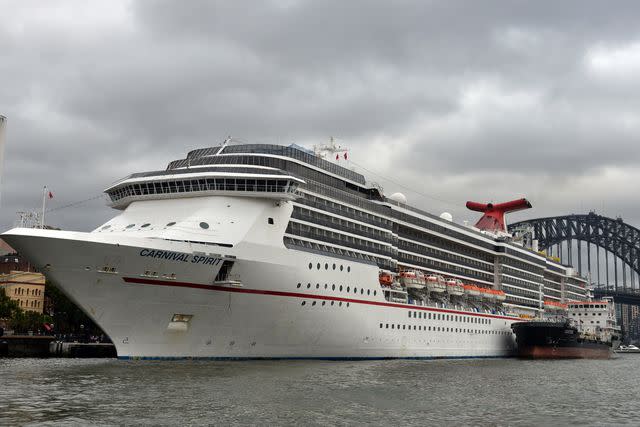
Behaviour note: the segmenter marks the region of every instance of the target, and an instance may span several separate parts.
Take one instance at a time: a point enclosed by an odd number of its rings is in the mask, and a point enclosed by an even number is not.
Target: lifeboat
[[[501,302],[505,301],[506,299],[506,295],[504,291],[500,290],[495,290],[493,291],[496,297],[496,301]]]
[[[447,287],[442,276],[434,275],[429,275],[426,279],[426,284],[428,291],[432,292],[441,293],[445,292]]]
[[[480,297],[485,301],[491,301],[495,299],[494,295],[491,291],[493,290],[486,288],[480,288]]]
[[[545,309],[550,310],[566,310],[567,308],[567,304],[563,304],[559,302],[551,300],[545,300],[544,303]]]
[[[464,286],[462,282],[458,279],[450,279],[446,280],[446,286],[447,292],[451,295],[459,296],[464,295]]]
[[[391,287],[393,283],[393,276],[389,273],[385,272],[381,272],[379,275],[379,281],[380,285],[387,287]]]
[[[464,291],[465,295],[472,297],[479,297],[480,295],[480,288],[474,285],[464,285]]]
[[[425,286],[425,282],[423,273],[419,271],[410,270],[408,271],[402,271],[399,275],[401,284],[408,288],[419,289],[423,289]]]

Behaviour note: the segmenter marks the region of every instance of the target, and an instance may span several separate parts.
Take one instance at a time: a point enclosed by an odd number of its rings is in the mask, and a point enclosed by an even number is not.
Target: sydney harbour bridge
[[[563,264],[572,265],[581,276],[587,277],[594,286],[594,297],[612,296],[618,304],[640,305],[640,230],[626,223],[620,218],[613,219],[591,212],[587,214],[575,214],[526,220],[509,225],[509,230],[513,231],[529,227],[532,231],[532,238],[537,240],[539,249],[546,251],[547,255],[559,258]]]

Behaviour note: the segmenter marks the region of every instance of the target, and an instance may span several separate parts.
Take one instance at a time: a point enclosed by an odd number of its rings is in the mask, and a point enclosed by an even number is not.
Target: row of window
[[[505,264],[502,264],[503,272],[507,274],[521,278],[527,280],[535,282],[541,282],[543,279],[540,274],[536,274],[544,271],[541,269],[537,270],[533,273],[525,272],[518,268],[515,268]]]
[[[501,331],[477,329],[461,328],[434,326],[413,325],[381,323],[379,325],[379,329],[391,329],[404,330],[425,331],[444,332],[463,333],[470,333],[490,335],[509,335],[513,333],[506,331]]]
[[[331,290],[334,291],[338,290],[340,292],[346,291],[346,293],[351,293],[353,288],[353,294],[358,294],[358,288],[354,286],[352,289],[351,286],[346,286],[341,285],[337,286],[334,284],[331,285]],[[366,295],[370,295],[377,296],[377,290],[370,291],[371,289],[366,289]],[[310,283],[306,283],[306,289],[312,289],[313,285]],[[360,295],[365,295],[365,289],[360,287]],[[323,287],[318,283],[315,284],[315,289],[320,289]],[[298,283],[296,287],[298,289],[302,288],[302,283]],[[323,289],[328,290],[329,286],[326,282]]]
[[[367,240],[345,235],[341,233],[314,227],[304,224],[300,224],[293,220],[287,225],[286,233],[328,242],[340,245],[389,256],[393,256],[394,252],[391,246],[385,245]]]
[[[353,207],[346,204],[337,203],[319,196],[306,193],[304,193],[304,198],[298,202],[320,209],[335,213],[339,215],[358,220],[382,227],[390,229],[393,224],[391,220]],[[358,206],[363,202],[371,204],[369,201],[360,199],[359,197],[350,195],[336,189],[314,183],[307,183],[304,187],[310,190],[339,200],[343,200],[347,203]],[[374,205],[379,210],[380,206]],[[368,208],[373,206],[366,206]]]
[[[387,269],[394,269],[394,262],[388,258],[376,257],[376,256],[359,252],[336,247],[326,244],[326,242],[320,243],[285,235],[283,239],[284,244],[289,248],[322,252],[326,253],[330,255],[334,255],[376,263],[380,268]]]
[[[436,313],[420,311],[409,311],[408,316],[409,318],[441,320],[448,321],[460,322],[465,323],[486,324],[488,325],[492,323],[492,319],[472,316],[459,315],[440,313]]]
[[[39,289],[35,289],[25,288],[17,287],[19,288],[14,288],[14,295],[38,296],[42,295],[43,291]]]
[[[171,181],[159,181],[144,183],[129,184],[110,191],[108,193],[112,201],[117,201],[125,197],[158,194],[166,194],[190,192],[205,191],[238,191],[261,192],[276,192],[280,193],[289,192],[294,192],[297,188],[297,183],[287,180],[250,179],[230,178],[209,178],[205,179],[190,179]]]
[[[23,300],[19,300],[19,305],[20,307],[31,308],[40,308],[41,306],[41,301],[32,300],[30,301]]]
[[[342,307],[344,302],[340,301],[336,302],[337,301],[330,301],[330,302],[325,300],[321,301],[321,305],[319,301],[314,300],[312,301],[311,301],[309,305],[312,306],[320,305],[323,306],[328,305],[332,306],[336,305],[340,307]],[[301,302],[301,306],[303,306],[307,305],[307,302],[308,301],[304,300]],[[348,307],[350,306],[350,302],[345,302],[345,306]]]
[[[137,225],[134,223],[129,224],[122,229],[122,231],[132,230]],[[206,222],[200,222],[199,227],[204,230],[209,229],[210,225]],[[100,228],[99,232],[106,231],[113,228],[115,228],[108,224]],[[145,229],[151,226],[151,223],[144,223],[139,225],[139,229]],[[164,228],[172,227],[172,226],[176,225],[176,221],[171,221],[164,225]]]
[[[492,273],[494,268],[493,264],[488,264],[477,259],[472,258],[436,249],[435,248],[400,239],[398,243],[398,248],[414,252],[452,262],[465,265],[473,268],[483,270]]]
[[[322,266],[322,265],[319,261],[316,265],[316,270],[321,270]],[[336,263],[332,263],[331,269],[335,271],[336,270],[338,266],[337,267]],[[325,270],[329,270],[329,263],[324,263],[324,268]],[[309,270],[313,270],[313,264],[311,261],[308,265]],[[344,267],[341,263],[339,266],[339,270],[342,271],[344,270]],[[350,272],[351,271],[351,267],[347,266],[345,271]]]
[[[398,252],[398,261],[421,266],[427,269],[445,272],[454,275],[461,275],[480,280],[491,282],[493,282],[493,274],[486,273],[477,271],[440,261],[402,252]]]
[[[338,218],[334,216],[321,213],[317,211],[296,206],[293,211],[292,218],[314,223],[327,227],[336,229],[350,233],[355,234],[388,243],[392,243],[392,236],[390,231],[385,231],[358,223],[344,219]]]

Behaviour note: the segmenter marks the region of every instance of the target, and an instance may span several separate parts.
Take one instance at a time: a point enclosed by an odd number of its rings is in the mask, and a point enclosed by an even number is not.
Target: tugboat
[[[565,306],[569,312],[558,314],[553,318],[516,323],[511,326],[516,336],[517,352],[519,358],[540,359],[584,358],[591,359],[607,359],[611,357],[613,348],[618,347],[620,331],[615,322],[615,313],[612,300],[608,300],[584,302],[571,302]],[[545,300],[545,308],[564,309],[563,304]]]

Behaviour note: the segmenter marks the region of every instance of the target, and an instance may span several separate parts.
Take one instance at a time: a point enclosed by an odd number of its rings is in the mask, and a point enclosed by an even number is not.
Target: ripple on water
[[[131,361],[88,359],[0,359],[0,424],[150,424],[157,425],[180,424],[306,424],[335,425],[360,424],[383,425],[393,424],[412,425],[438,424],[459,425],[525,425],[572,424],[593,425],[636,424],[640,418],[640,406],[636,401],[640,388],[636,380],[640,367],[640,356],[624,355],[609,361],[581,360],[567,361],[471,360],[331,362],[326,361],[184,362]]]

